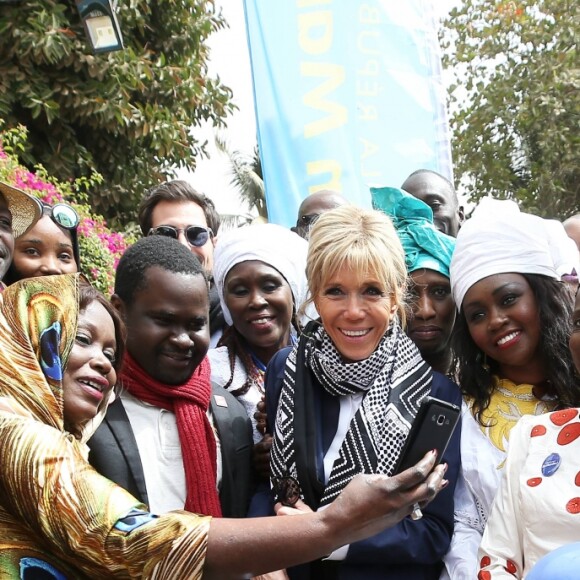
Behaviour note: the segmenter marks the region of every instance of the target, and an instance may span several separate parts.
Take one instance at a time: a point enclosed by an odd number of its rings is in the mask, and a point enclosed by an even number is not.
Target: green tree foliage
[[[225,127],[225,117],[232,111],[231,90],[207,74],[208,47],[206,41],[211,34],[226,25],[212,0],[121,0],[118,4],[118,15],[125,43],[124,51],[97,55],[91,54],[74,0],[23,0],[16,6],[0,4],[0,116],[8,128],[23,125],[28,129],[27,147],[18,157],[29,169],[40,162],[53,177],[63,180],[90,175],[93,169],[103,176],[103,183],[95,190],[91,204],[109,217],[133,218],[135,206],[145,190],[171,173],[174,167],[194,167],[196,157],[205,154],[206,143],[196,140],[193,129],[203,121],[210,120],[218,127]]]
[[[486,195],[517,200],[523,208],[546,217],[565,218],[580,211],[580,63],[576,52],[580,30],[580,3],[576,0],[465,0],[447,17],[442,34],[445,67],[452,72],[451,98],[453,145],[456,173],[470,199],[474,201]]]

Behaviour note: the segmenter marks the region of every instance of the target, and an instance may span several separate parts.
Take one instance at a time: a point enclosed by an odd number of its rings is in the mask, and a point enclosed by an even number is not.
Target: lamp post
[[[94,53],[110,52],[123,49],[123,41],[116,14],[116,0],[76,0],[76,4],[88,39],[92,47]]]

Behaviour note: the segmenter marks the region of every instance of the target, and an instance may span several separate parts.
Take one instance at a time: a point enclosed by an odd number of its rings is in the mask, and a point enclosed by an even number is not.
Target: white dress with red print
[[[483,414],[483,426],[475,420],[470,407],[464,402],[462,410],[461,453],[461,469],[454,495],[455,507],[455,528],[450,548],[444,559],[445,568],[439,580],[472,580],[476,577],[479,566],[477,554],[485,526],[502,477],[511,431],[522,417],[529,415],[539,415],[553,410],[556,402],[538,400],[533,394],[533,386],[528,384],[517,385],[509,380],[496,378],[489,405]]]
[[[580,541],[580,424],[579,409],[568,409],[539,416],[527,416],[521,419],[511,433],[509,450],[503,478],[485,529],[478,556],[480,564],[478,580],[487,580],[524,578],[542,556],[563,545]]]

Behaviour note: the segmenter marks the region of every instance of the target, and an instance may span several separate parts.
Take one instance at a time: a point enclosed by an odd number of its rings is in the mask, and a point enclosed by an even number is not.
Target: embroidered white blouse
[[[563,545],[580,541],[580,422],[578,409],[568,409],[536,417],[526,416],[520,421],[512,432],[504,476],[485,529],[478,557],[482,567],[478,577],[482,580],[524,578],[542,556]]]
[[[439,580],[472,580],[477,577],[479,566],[477,553],[490,511],[502,477],[511,430],[520,418],[526,415],[537,415],[551,411],[556,403],[540,401],[532,395],[532,385],[517,385],[509,380],[498,379],[488,407],[483,418],[491,426],[483,428],[475,419],[469,405],[464,402],[462,406],[461,449],[461,469],[454,495],[455,507],[455,526],[450,549],[444,558],[445,568]]]

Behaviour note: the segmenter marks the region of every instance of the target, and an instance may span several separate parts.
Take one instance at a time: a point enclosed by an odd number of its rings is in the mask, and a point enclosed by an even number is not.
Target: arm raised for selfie
[[[290,517],[253,518],[242,520],[212,519],[210,528],[204,578],[242,578],[246,575],[257,575],[270,570],[280,569],[322,557],[343,545],[369,537],[397,523],[412,512],[413,503],[427,504],[446,484],[443,479],[443,466],[438,466],[434,471],[435,455],[430,453],[414,467],[394,477],[379,475],[357,475],[328,508],[319,512]]]

